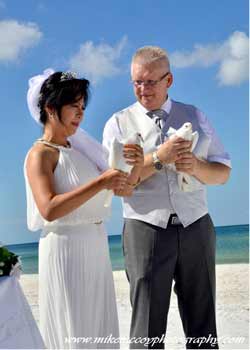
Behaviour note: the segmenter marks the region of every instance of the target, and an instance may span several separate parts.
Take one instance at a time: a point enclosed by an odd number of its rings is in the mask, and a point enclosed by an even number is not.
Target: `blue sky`
[[[216,129],[232,159],[233,169],[230,181],[226,185],[209,187],[208,192],[209,209],[216,225],[232,225],[248,223],[248,35],[248,1],[225,0],[197,1],[171,0],[86,1],[62,1],[0,0],[0,66],[1,134],[0,143],[2,156],[0,175],[0,240],[6,244],[13,243],[30,242],[38,239],[39,234],[29,233],[26,227],[26,209],[25,192],[22,167],[25,155],[35,139],[41,135],[41,129],[30,117],[26,102],[28,79],[49,67],[59,70],[74,70],[92,81],[92,97],[82,126],[101,142],[103,125],[113,113],[134,102],[129,72],[130,59],[137,48],[146,45],[159,45],[168,51],[174,76],[174,84],[170,91],[170,95],[173,99],[196,105],[206,114]],[[109,234],[120,234],[122,226],[120,199],[115,199],[113,203],[113,215],[107,226]]]

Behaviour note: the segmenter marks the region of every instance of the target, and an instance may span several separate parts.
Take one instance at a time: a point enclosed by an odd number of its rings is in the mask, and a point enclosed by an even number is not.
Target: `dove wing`
[[[193,132],[192,137],[192,144],[191,151],[193,151],[196,146],[197,143],[199,138],[199,134],[198,131],[194,131],[196,132]]]

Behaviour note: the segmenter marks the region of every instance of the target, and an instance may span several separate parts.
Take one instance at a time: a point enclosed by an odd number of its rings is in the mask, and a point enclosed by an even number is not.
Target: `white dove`
[[[130,165],[126,163],[126,160],[123,155],[123,146],[128,143],[133,144],[137,144],[141,146],[142,138],[140,134],[138,133],[134,133],[128,138],[124,139],[121,141],[115,138],[112,139],[111,144],[108,163],[110,168],[122,171],[128,173],[132,170],[133,166]],[[106,198],[104,203],[104,207],[109,207],[111,204],[113,193],[112,189],[107,192]]]
[[[177,130],[171,127],[168,130],[167,135],[168,135],[170,139],[174,136],[178,136],[188,141],[192,141],[191,152],[193,151],[198,141],[199,135],[197,131],[193,132],[192,129],[192,124],[189,122],[187,122],[182,125],[182,127]],[[185,192],[190,192],[195,190],[196,189],[197,181],[194,177],[182,172],[177,172],[177,176],[179,189]],[[176,171],[174,164],[173,166]]]

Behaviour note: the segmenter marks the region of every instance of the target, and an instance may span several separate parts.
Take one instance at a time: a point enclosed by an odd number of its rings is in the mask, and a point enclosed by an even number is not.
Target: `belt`
[[[180,220],[177,215],[178,214],[171,214],[169,218],[169,220],[167,226],[170,226],[168,225],[173,226],[182,225],[182,224]]]

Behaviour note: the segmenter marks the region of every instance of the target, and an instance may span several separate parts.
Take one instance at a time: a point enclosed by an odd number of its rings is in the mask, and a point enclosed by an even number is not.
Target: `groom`
[[[130,296],[132,307],[132,317],[130,333],[131,348],[163,348],[171,293],[172,281],[178,298],[178,306],[186,338],[186,348],[218,348],[215,313],[215,230],[207,209],[205,185],[223,184],[228,180],[230,172],[230,159],[209,121],[203,113],[195,107],[171,100],[168,91],[172,84],[173,79],[167,54],[162,48],[149,46],[138,49],[133,57],[131,67],[132,81],[137,102],[123,110],[114,114],[108,121],[104,129],[103,144],[109,150],[111,141],[114,136],[120,139],[126,138],[131,131],[140,133],[144,142],[144,165],[135,166],[130,177],[130,191],[117,195],[127,195],[123,201],[124,220],[123,243],[126,271],[130,286]],[[191,143],[177,137],[167,139],[166,134],[169,127],[179,128],[186,122],[192,122],[193,130],[199,132],[199,140],[192,154]],[[186,192],[178,186],[177,175],[170,164],[175,164],[176,170],[190,175],[195,183],[195,189]],[[126,145],[123,150],[128,161],[135,150]]]

